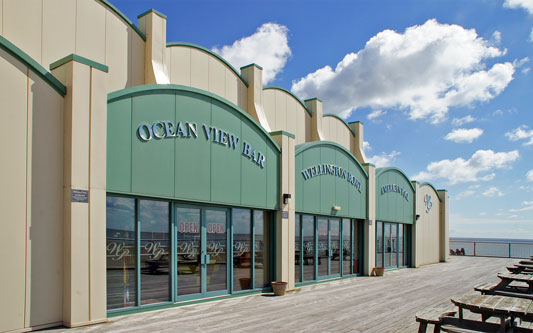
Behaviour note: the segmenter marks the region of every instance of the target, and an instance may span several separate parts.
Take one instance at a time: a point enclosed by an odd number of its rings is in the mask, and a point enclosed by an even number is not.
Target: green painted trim
[[[422,182],[424,183],[419,183],[420,187],[425,186],[429,186],[434,190],[438,197],[440,202],[442,202],[442,199],[439,194],[437,190],[431,183],[427,182]]]
[[[303,102],[306,102],[316,100],[321,101],[319,102],[323,102],[322,100],[316,97],[312,98],[303,100],[305,101]]]
[[[357,159],[351,152],[341,145],[335,142],[329,141],[316,141],[314,142],[306,143],[298,145],[295,148],[295,157],[305,151],[309,149],[314,147],[323,145],[326,146],[334,146],[341,149],[342,150],[350,156],[356,163],[359,167],[368,180],[369,177],[368,174],[361,164]]]
[[[10,42],[2,36],[0,36],[0,48],[2,49],[22,63],[40,77],[47,83],[57,92],[63,97],[65,96],[66,92],[66,87],[41,65],[31,57],[16,46]]]
[[[374,167],[377,165],[370,163],[364,163],[361,165],[366,166],[370,166]]]
[[[106,65],[96,62],[84,57],[75,54],[71,54],[61,59],[50,64],[50,70],[56,69],[57,68],[69,62],[74,61],[79,63],[84,64],[102,71],[108,73],[109,69]]]
[[[416,190],[411,182],[404,172],[399,169],[395,167],[386,167],[382,168],[377,168],[376,171],[376,186],[377,184],[377,178],[382,174],[385,172],[394,170],[395,171],[399,172],[407,181],[411,188],[415,194],[416,196]]]
[[[269,89],[279,90],[284,92],[288,94],[298,101],[301,105],[308,113],[311,117],[312,116],[312,112],[308,109],[304,102],[300,99],[294,94],[288,90],[280,87],[274,86],[267,86],[262,88],[264,89],[262,90],[271,90]]]
[[[351,121],[353,122],[348,122],[348,124],[357,123],[365,124],[363,122],[359,121]]]
[[[336,118],[342,122],[349,130],[353,135],[355,138],[356,136],[356,131],[349,127],[349,126],[347,122],[338,116],[334,114],[324,114],[323,117],[332,117]]]
[[[167,16],[156,10],[152,8],[138,15],[137,18],[139,19],[144,16],[152,12],[157,15],[165,19],[167,19]]]
[[[254,63],[251,63],[251,64],[244,66],[240,67],[241,70],[248,67],[254,66],[262,70],[263,70],[263,67]]]
[[[289,132],[288,132],[281,130],[279,131],[270,132],[270,135],[274,136],[275,135],[284,135],[292,138],[295,139],[295,135]]]
[[[205,52],[215,57],[221,61],[235,73],[241,80],[245,85],[247,87],[249,86],[248,83],[234,67],[227,61],[219,55],[212,51],[202,46],[196,44],[184,42],[171,42],[166,44],[166,47],[180,46],[185,47],[189,47],[197,49]]]
[[[154,305],[132,308],[109,310],[107,312],[107,318],[115,317],[132,314],[165,309],[178,307],[197,304],[234,298],[238,297],[249,296],[263,293],[263,290],[258,290],[256,291],[228,295],[226,296],[214,297],[205,299],[201,299],[192,301],[187,301],[176,303],[170,303],[166,302],[160,305]]]
[[[281,153],[281,149],[279,146],[265,129],[245,111],[238,106],[227,100],[217,95],[200,89],[180,85],[172,84],[166,84],[162,85],[154,84],[145,85],[137,86],[116,91],[108,94],[108,103],[121,99],[138,95],[141,95],[148,91],[153,92],[167,92],[184,91],[209,97],[218,101],[236,110],[259,129],[270,141],[277,150]]]
[[[121,12],[113,5],[106,0],[99,0],[99,1],[110,9],[124,20],[145,42],[146,40],[146,36],[140,31],[138,27],[134,25],[132,21],[125,15]]]
[[[447,193],[449,191],[445,189],[440,189],[437,191],[443,191]]]

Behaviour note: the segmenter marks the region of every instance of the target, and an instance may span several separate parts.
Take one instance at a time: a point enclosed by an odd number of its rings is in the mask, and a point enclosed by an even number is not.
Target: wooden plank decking
[[[111,318],[109,323],[74,329],[52,329],[53,332],[237,332],[417,332],[418,326],[415,317],[416,312],[428,307],[448,305],[451,297],[474,292],[474,285],[484,282],[498,282],[497,273],[506,271],[506,265],[517,261],[512,259],[472,257],[451,257],[450,262],[425,266],[417,269],[405,269],[386,272],[384,277],[360,277],[340,280],[303,287],[282,297],[271,297],[263,295],[246,296],[162,310]]]

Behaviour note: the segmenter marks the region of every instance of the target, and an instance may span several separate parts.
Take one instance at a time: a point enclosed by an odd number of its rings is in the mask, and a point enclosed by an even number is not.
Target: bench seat
[[[434,332],[439,332],[441,323],[441,317],[455,316],[457,312],[457,308],[454,306],[447,306],[449,307],[430,308],[420,311],[416,313],[416,321],[420,323],[418,332],[422,333],[426,331],[428,323],[429,324],[435,325]]]

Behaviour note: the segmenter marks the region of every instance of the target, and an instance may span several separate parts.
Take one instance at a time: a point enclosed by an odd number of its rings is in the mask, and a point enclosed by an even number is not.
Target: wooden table
[[[506,291],[504,290],[519,291],[516,287],[509,286],[513,282],[522,282],[527,283],[528,287],[525,293],[530,295],[533,299],[533,295],[531,295],[533,292],[533,275],[529,274],[517,274],[508,272],[506,273],[498,273],[497,277],[501,280],[499,284],[495,287],[495,291]],[[529,298],[531,297],[526,297]]]
[[[450,299],[452,303],[458,307],[459,318],[459,322],[463,320],[463,310],[468,310],[474,313],[482,314],[482,322],[479,322],[479,326],[482,330],[483,325],[489,326],[490,324],[484,322],[489,318],[493,316],[501,318],[500,329],[504,332],[509,318],[512,327],[516,318],[529,321],[533,321],[533,300],[512,297],[485,295],[466,295]]]

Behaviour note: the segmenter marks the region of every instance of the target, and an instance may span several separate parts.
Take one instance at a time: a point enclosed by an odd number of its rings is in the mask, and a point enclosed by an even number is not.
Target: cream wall
[[[311,122],[311,117],[307,111],[294,96],[280,89],[272,88],[263,90],[263,107],[270,129],[274,132],[282,130],[292,133],[296,136],[295,141],[296,145],[312,141],[310,128]]]
[[[336,142],[340,144],[349,150],[353,152],[353,148],[354,136],[346,124],[340,120],[333,116],[325,115],[322,120],[322,132],[325,140]],[[359,162],[363,163],[366,161],[361,161]]]
[[[168,63],[171,83],[183,85],[205,90],[220,96],[226,99],[245,110],[247,110],[247,87],[235,72],[229,68],[226,64],[210,53],[197,48],[185,45],[169,45],[166,50],[169,59]]]
[[[108,65],[112,69],[109,74],[109,89],[112,91],[136,85],[144,84],[144,41],[124,20],[100,1],[94,0],[1,0],[4,8],[0,12],[0,18],[3,28],[0,32],[4,37],[21,49],[48,70],[50,64],[64,57],[73,53],[103,64]]]
[[[9,274],[0,274],[0,331],[6,331],[61,322],[62,318],[62,272],[63,268],[62,255],[63,229],[62,200],[63,152],[63,97],[32,71],[0,49],[0,72],[2,76],[0,83],[0,99],[3,105],[0,117],[2,123],[7,124],[0,135],[1,142],[8,143],[0,146],[1,155],[9,159],[9,163],[1,163],[0,168],[1,181],[0,192],[0,210],[2,214],[0,228],[0,243],[9,255],[4,256],[2,266],[8,269]]]
[[[417,192],[416,195],[416,203],[417,201],[416,214],[421,216],[416,222],[416,267],[428,264],[437,263],[440,261],[440,248],[441,244],[440,235],[440,199],[433,187],[427,184],[421,184],[415,183]],[[424,197],[427,195],[431,197],[431,209],[428,211],[424,202]]]

